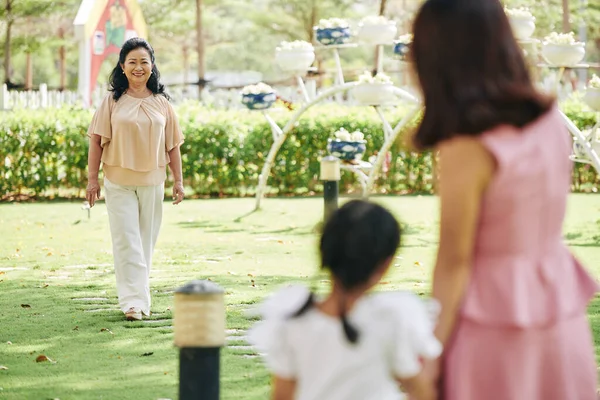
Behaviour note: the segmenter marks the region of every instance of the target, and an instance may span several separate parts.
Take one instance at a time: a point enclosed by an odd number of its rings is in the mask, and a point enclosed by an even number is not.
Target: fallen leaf
[[[246,276],[250,277],[254,277],[255,276],[251,273],[250,273]]]
[[[422,266],[422,264],[418,261],[417,261],[413,264],[416,266]]]
[[[238,274],[232,271],[228,271],[227,274],[232,275],[236,275]]]
[[[8,370],[8,367],[1,365],[0,366],[0,370]]]
[[[6,343],[7,345],[11,345],[14,344],[10,341],[7,341]]]
[[[284,243],[282,240],[278,240],[277,243],[281,244],[285,244]]]
[[[48,252],[47,255],[47,256],[51,256],[54,254],[52,252]]]
[[[78,325],[77,327],[76,325],[73,329],[74,331],[78,331],[79,329]]]
[[[103,328],[99,331],[102,332],[108,332],[113,335],[115,334],[110,330],[107,328]]]
[[[153,355],[155,353],[151,352],[146,352],[148,353],[145,353],[141,355],[142,357],[149,356]]]
[[[47,361],[55,365],[56,361],[54,361],[48,357],[44,355],[40,355],[36,358],[36,362],[45,362]]]
[[[4,275],[6,272],[4,271],[0,271],[0,275]]]
[[[21,307],[24,308],[30,309],[31,307],[31,305],[27,304],[21,304]]]

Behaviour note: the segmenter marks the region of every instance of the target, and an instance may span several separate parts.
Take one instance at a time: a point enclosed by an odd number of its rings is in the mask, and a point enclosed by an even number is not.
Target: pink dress
[[[497,160],[498,170],[483,199],[474,253],[473,274],[464,300],[455,334],[448,344],[444,367],[444,400],[596,400],[597,376],[593,339],[586,315],[587,304],[600,288],[571,254],[562,239],[562,227],[571,179],[571,139],[557,108],[553,110],[521,130],[504,125],[482,135],[481,141]]]

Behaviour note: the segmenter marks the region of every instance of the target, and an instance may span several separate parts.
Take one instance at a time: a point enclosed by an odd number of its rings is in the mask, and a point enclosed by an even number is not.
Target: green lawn
[[[222,399],[265,399],[268,392],[268,377],[260,362],[244,341],[243,332],[251,322],[243,314],[246,308],[283,283],[293,281],[311,282],[315,287],[325,287],[325,278],[316,274],[316,236],[313,229],[322,216],[322,199],[269,199],[264,202],[264,210],[248,215],[254,204],[253,199],[189,200],[176,207],[166,202],[163,227],[156,251],[152,277],[153,301],[151,321],[126,322],[117,307],[106,210],[102,202],[93,209],[89,220],[80,203],[0,204],[0,365],[9,369],[0,369],[0,399],[20,400],[71,399],[177,399],[178,351],[173,345],[172,320],[173,290],[191,280],[209,278],[226,288],[229,345],[222,353]],[[374,199],[391,208],[405,225],[404,246],[391,273],[382,283],[382,290],[407,289],[422,293],[428,292],[431,265],[435,255],[437,220],[437,199],[433,197],[387,197]],[[595,276],[600,276],[600,197],[595,195],[571,195],[565,234],[574,251]],[[590,310],[598,345],[600,341],[600,301],[594,301]],[[38,355],[45,355],[56,362],[35,363]]]

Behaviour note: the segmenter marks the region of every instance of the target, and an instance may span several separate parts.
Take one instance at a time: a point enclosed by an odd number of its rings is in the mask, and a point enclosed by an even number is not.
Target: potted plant
[[[352,93],[355,99],[359,102],[366,105],[380,105],[388,102],[394,99],[393,84],[391,80],[386,74],[382,73],[372,76],[370,72],[366,71],[358,78],[359,85],[352,89]]]
[[[395,21],[388,20],[385,16],[368,16],[361,20],[359,24],[358,36],[361,41],[371,44],[385,44],[392,43],[397,33],[397,27]]]
[[[553,32],[544,39],[542,47],[542,55],[546,60],[550,64],[561,67],[570,67],[575,65],[582,61],[585,55],[585,47],[583,42],[577,42],[574,37],[574,33],[559,33]]]
[[[360,160],[366,150],[366,142],[364,139],[364,133],[357,131],[350,133],[345,128],[341,128],[334,133],[334,139],[329,139],[328,142],[327,149],[330,154],[344,161],[351,162],[355,162]]]
[[[320,19],[318,26],[314,27],[316,34],[316,40],[323,45],[339,45],[347,43],[351,37],[350,27],[346,20],[338,18],[332,18],[328,19]]]
[[[531,12],[527,9],[523,8],[517,8],[513,9],[509,8],[505,8],[505,12],[508,18],[513,31],[514,36],[519,40],[526,40],[530,38],[535,30],[535,18]]]
[[[244,87],[241,92],[242,96],[242,102],[249,110],[262,110],[270,108],[273,105],[277,98],[276,91],[270,86],[262,82],[255,85],[249,85]]]
[[[583,98],[586,103],[593,109],[600,112],[600,77],[594,74],[588,84],[587,88],[586,93]]]
[[[406,34],[400,36],[394,43],[394,54],[398,56],[402,60],[406,60],[413,38],[413,34]]]
[[[277,47],[275,59],[280,68],[285,71],[290,71],[303,72],[309,69],[315,59],[314,46],[306,41],[297,40],[290,42],[281,42],[279,47]]]

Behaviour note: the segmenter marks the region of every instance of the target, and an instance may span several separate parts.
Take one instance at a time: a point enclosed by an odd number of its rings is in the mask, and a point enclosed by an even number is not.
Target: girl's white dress
[[[433,301],[426,302],[410,292],[390,292],[367,295],[358,301],[348,315],[348,320],[359,332],[359,343],[353,344],[346,339],[340,319],[326,315],[314,307],[300,317],[290,318],[305,302],[310,291],[302,286],[291,286],[282,289],[263,302],[254,312],[263,318],[249,330],[248,339],[264,357],[268,368],[275,376],[297,380],[295,400],[397,400],[403,398],[395,378],[411,378],[421,371],[421,358],[435,359],[441,354],[442,346],[432,333],[439,306]]]

